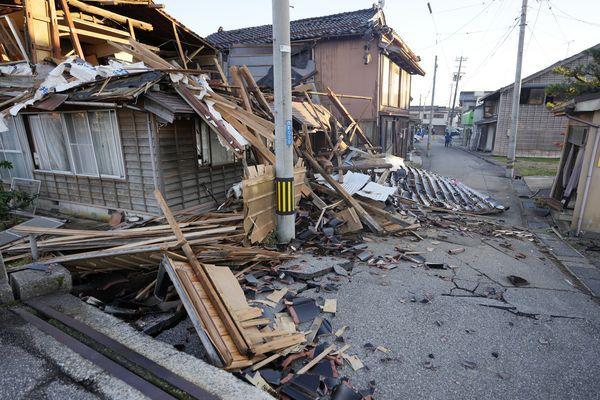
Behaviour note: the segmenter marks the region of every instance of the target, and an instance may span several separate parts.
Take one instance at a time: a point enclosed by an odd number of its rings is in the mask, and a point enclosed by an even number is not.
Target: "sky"
[[[432,11],[430,15],[426,0],[386,0],[384,7],[387,24],[392,27],[421,59],[421,64],[427,73],[424,77],[412,76],[412,105],[430,104],[433,75],[434,55],[438,54],[438,66],[435,99],[435,105],[450,105],[452,77],[458,66],[457,57],[465,57],[458,92],[470,90],[494,90],[514,82],[518,35],[518,19],[521,9],[521,0],[429,0]],[[600,42],[600,0],[529,0],[523,66],[524,77]],[[221,26],[226,30],[272,23],[271,0],[221,0],[217,1],[161,0],[168,12],[181,22],[202,36],[215,32]],[[290,16],[291,20],[368,8],[373,4],[373,0],[290,0]]]

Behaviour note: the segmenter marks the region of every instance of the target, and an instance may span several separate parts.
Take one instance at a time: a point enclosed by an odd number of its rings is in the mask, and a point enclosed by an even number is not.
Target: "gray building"
[[[591,62],[591,57],[586,50],[551,65],[537,72],[522,79],[522,84],[519,114],[517,148],[517,156],[534,157],[560,157],[561,147],[567,127],[567,119],[563,117],[555,117],[545,104],[554,100],[545,95],[546,86],[564,81],[564,77],[554,72],[555,68],[561,66],[572,67]],[[513,89],[514,84],[510,84],[482,98],[481,111],[474,116],[474,125],[476,129],[470,143],[470,147],[475,150],[491,152],[495,155],[507,156],[510,129]]]
[[[450,110],[448,107],[442,106],[434,106],[433,115],[431,112],[431,106],[410,106],[410,113],[412,117],[420,119],[422,126],[426,127],[430,124],[430,120],[433,116],[433,127],[436,133],[443,134],[446,127],[447,126],[448,114]]]

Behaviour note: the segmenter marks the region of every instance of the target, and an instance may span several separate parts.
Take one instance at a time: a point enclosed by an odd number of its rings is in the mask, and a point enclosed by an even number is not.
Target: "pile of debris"
[[[367,250],[362,233],[414,235],[431,211],[470,215],[500,213],[504,208],[491,198],[455,181],[412,166],[372,145],[360,124],[345,108],[339,95],[328,88],[326,93],[315,92],[311,84],[294,87],[293,118],[295,165],[293,196],[298,236],[290,245],[291,252],[271,245],[276,205],[273,107],[272,95],[263,93],[246,67],[230,67],[231,84],[217,62],[211,70],[188,68],[203,50],[200,46],[195,54],[184,54],[178,34],[184,28],[171,20],[176,39],[170,52],[136,40],[134,28],[144,30],[149,27],[129,16],[130,35],[115,41],[116,28],[86,17],[85,13],[100,14],[99,8],[74,0],[66,0],[56,28],[70,33],[75,55],[54,54],[55,59],[33,68],[17,34],[11,34],[0,55],[11,61],[0,69],[18,89],[1,85],[0,132],[10,130],[11,118],[28,109],[48,111],[125,108],[154,114],[160,124],[167,125],[183,115],[197,117],[217,135],[218,142],[243,166],[243,178],[222,203],[207,189],[215,204],[171,209],[167,197],[168,176],[154,177],[152,202],[145,196],[144,181],[140,183],[144,210],[155,217],[128,220],[122,213],[110,230],[96,230],[19,226],[12,228],[21,238],[1,248],[8,261],[27,260],[33,247],[41,257],[10,271],[27,268],[43,269],[52,264],[63,264],[75,274],[75,292],[91,304],[134,322],[151,335],[179,321],[187,313],[212,364],[239,373],[242,377],[272,393],[292,399],[316,399],[329,394],[334,399],[359,399],[373,394],[373,387],[359,393],[336,371],[344,359],[354,370],[362,367],[359,359],[347,353],[349,345],[343,345],[343,328],[334,332],[324,313],[335,313],[335,301],[325,298],[322,304],[284,286],[294,284],[296,271],[279,267],[302,247],[323,255],[332,254],[348,257],[348,265],[335,267],[338,275],[347,274],[354,260],[382,265],[391,260],[375,260]],[[120,54],[102,65],[94,65],[81,47],[82,32],[73,23],[114,32],[101,46],[105,54]],[[325,291],[337,290],[337,285],[308,279],[307,284]],[[151,135],[147,163],[156,163]],[[81,10],[73,19],[67,3]],[[35,49],[38,61],[45,56],[41,49]],[[397,258],[410,259],[412,254],[402,253]],[[146,316],[158,314],[163,316],[150,321]],[[114,182],[114,193],[124,190]],[[118,17],[113,10],[107,21]],[[196,136],[193,127],[186,135]]]

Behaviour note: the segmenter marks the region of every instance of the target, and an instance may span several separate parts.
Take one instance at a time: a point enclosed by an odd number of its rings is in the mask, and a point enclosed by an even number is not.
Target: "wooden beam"
[[[140,29],[148,31],[153,31],[153,26],[151,24],[131,18],[109,11],[105,9],[90,5],[78,0],[61,0],[61,2],[67,2],[71,5],[83,11],[113,20],[120,23],[124,24],[128,24],[129,20],[133,26]]]
[[[227,92],[231,92],[230,85],[228,80],[217,58],[215,57],[214,56],[213,61],[213,62],[215,66],[216,67],[222,81],[226,86],[225,89]]]
[[[240,99],[242,99],[244,106],[245,110],[252,113],[252,109],[249,98],[244,85],[240,76],[238,66],[230,66],[229,70],[234,86],[236,86],[235,92]]]
[[[175,21],[172,21],[172,25],[174,37],[175,38],[179,54],[180,57],[183,63],[184,68],[187,69],[187,62],[180,39],[178,34],[177,25]]]
[[[55,3],[54,1],[49,1],[48,3],[50,18],[50,23],[52,46],[52,57],[59,59],[62,57],[62,53],[60,43],[60,38],[59,34],[58,25],[57,15]]]
[[[250,91],[252,91],[256,98],[256,99],[267,114],[267,115],[273,119],[274,117],[269,106],[269,104],[257,84],[253,76],[246,65],[242,65],[240,68],[240,72],[247,84]]]
[[[307,152],[303,152],[305,158],[317,172],[321,174],[323,177],[334,189],[350,207],[354,207],[359,216],[364,223],[375,233],[381,234],[385,231],[370,214],[366,212],[356,199],[355,199],[346,191],[342,185],[330,176],[314,158]]]
[[[81,59],[86,59],[82,49],[76,29],[74,25],[73,19],[72,19],[67,0],[61,0],[61,5],[63,9],[68,26],[71,39],[73,46],[77,54]]]
[[[356,124],[356,130],[361,138],[367,146],[367,150],[372,153],[374,152],[372,148],[374,148],[372,144],[366,136],[364,132],[346,108],[341,102],[336,94],[328,87],[327,90],[327,94],[332,103],[340,112],[346,119],[350,124]]]
[[[156,189],[154,192],[155,197],[162,211],[178,241],[192,268],[208,297],[218,314],[240,353],[245,355],[250,354],[250,341],[245,338],[243,329],[238,322],[229,312],[227,305],[227,299],[219,295],[215,285],[204,265],[199,262],[194,252],[184,236],[178,223],[175,219],[160,190]]]
[[[131,19],[127,19],[128,27],[130,35],[133,40],[137,40],[136,37],[134,27]]]

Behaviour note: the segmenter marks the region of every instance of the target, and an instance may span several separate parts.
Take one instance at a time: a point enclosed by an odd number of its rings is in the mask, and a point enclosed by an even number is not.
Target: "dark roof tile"
[[[290,24],[290,37],[292,41],[311,39],[315,38],[345,36],[350,35],[360,35],[365,33],[373,26],[372,22],[379,10],[374,7],[372,8],[335,14],[326,16],[309,18],[292,21]],[[255,44],[262,44],[271,43],[272,39],[272,25],[257,26],[233,30],[216,32],[205,38],[214,45],[221,48],[227,48],[236,43]]]

